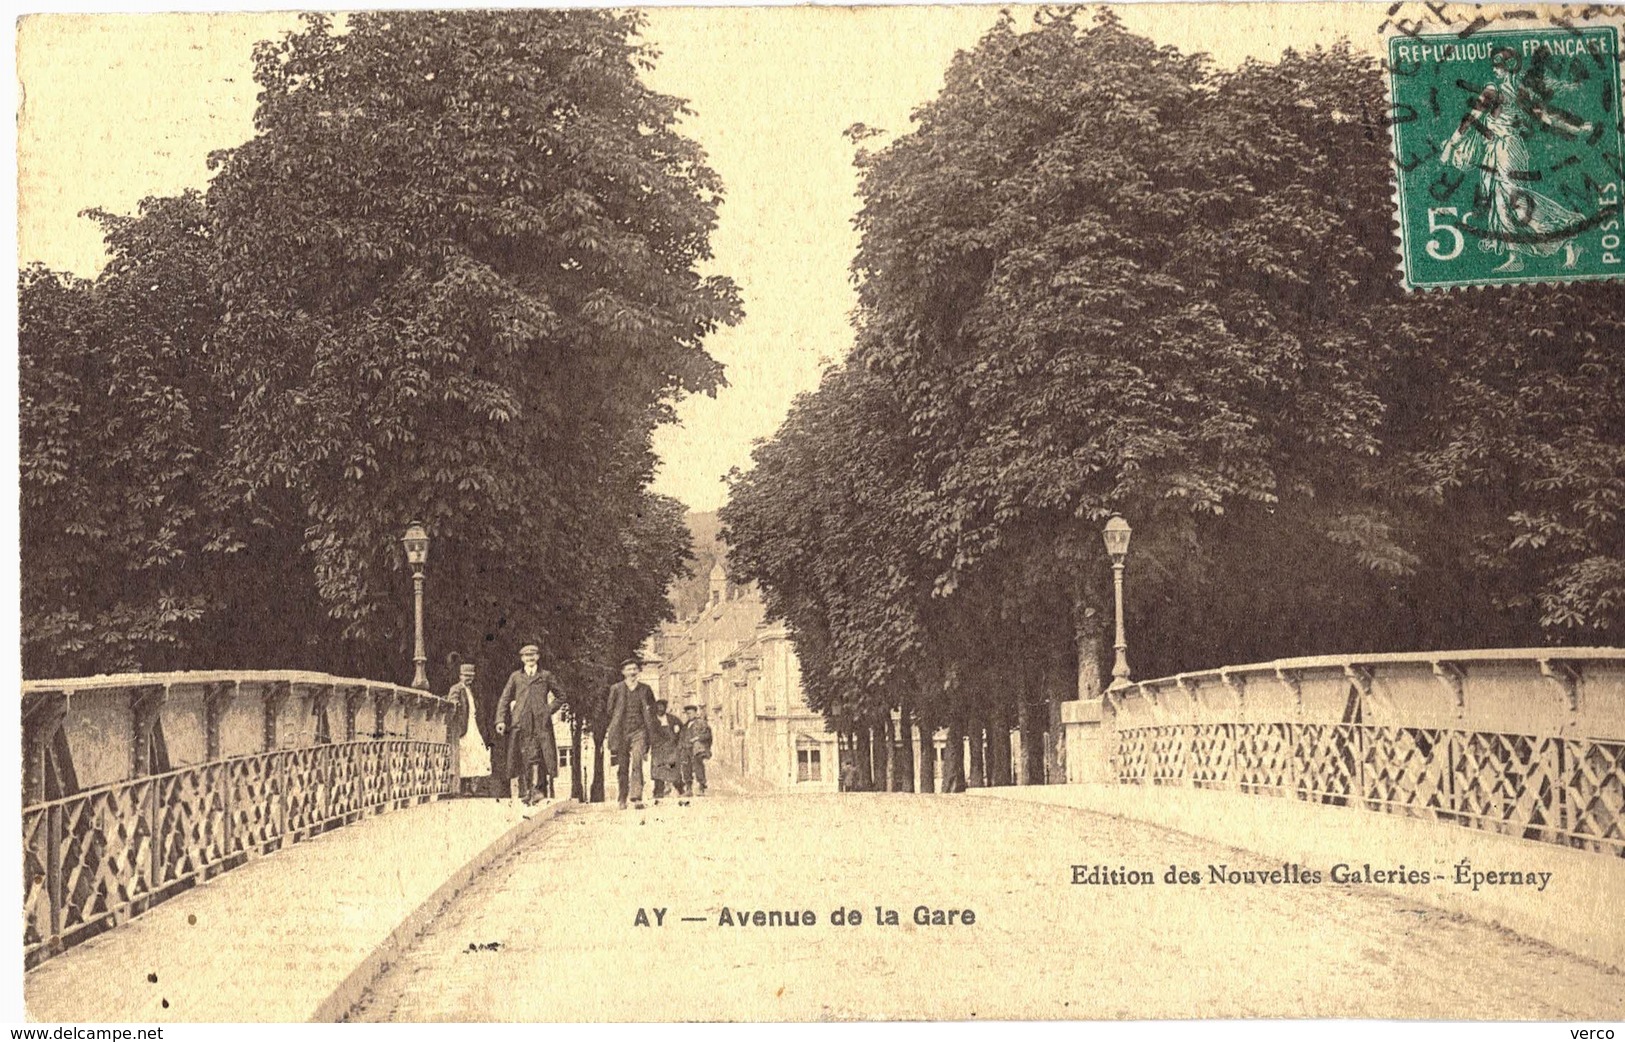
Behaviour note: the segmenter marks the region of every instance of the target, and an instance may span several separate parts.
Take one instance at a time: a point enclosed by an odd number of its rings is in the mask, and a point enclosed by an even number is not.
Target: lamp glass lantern
[[[1102,537],[1107,551],[1114,561],[1123,561],[1128,551],[1132,530],[1128,522],[1119,515],[1113,515],[1106,524],[1102,532]]]
[[[402,540],[408,562],[414,570],[421,570],[426,564],[429,545],[429,535],[420,521],[413,521],[408,526]]]

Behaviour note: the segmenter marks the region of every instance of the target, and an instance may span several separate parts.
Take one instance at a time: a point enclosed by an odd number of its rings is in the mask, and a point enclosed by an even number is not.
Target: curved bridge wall
[[[386,683],[295,671],[142,674],[25,682],[23,686],[24,790],[22,817],[25,955],[29,966],[131,917],[191,885],[291,843],[369,815],[426,801],[452,790],[455,767],[447,730],[453,706],[428,692]]]
[[[1625,858],[1625,648],[1494,650],[1308,658],[1253,664],[1140,682],[1096,702],[1067,703],[1069,780],[1219,790],[1420,818]]]

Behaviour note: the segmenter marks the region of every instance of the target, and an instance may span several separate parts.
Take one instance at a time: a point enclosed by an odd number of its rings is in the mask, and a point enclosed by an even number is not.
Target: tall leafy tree
[[[1283,655],[1590,639],[1620,623],[1621,372],[1617,291],[1603,285],[1408,296],[1394,278],[1384,99],[1378,66],[1345,45],[1224,70],[1126,31],[1112,15],[1045,11],[1027,32],[1007,17],[950,67],[942,94],[916,111],[916,129],[872,151],[869,128],[855,127],[862,193],[855,350],[755,457],[755,470],[735,480],[727,519],[757,578],[788,584],[768,605],[792,621],[836,707],[863,699],[862,679],[942,663],[951,737],[972,737],[971,776],[1003,780],[1002,739],[982,758],[977,733],[1004,734],[1013,715],[1034,738],[1037,706],[1102,687],[1111,601],[1099,522],[1120,511],[1135,523],[1128,615],[1140,677]],[[851,388],[871,380],[890,388],[891,409],[853,410]],[[800,503],[840,518],[835,536],[794,522]],[[908,603],[909,639],[887,642],[886,604]],[[912,596],[888,603],[878,576],[910,575]],[[902,443],[905,454],[876,469],[864,453]],[[870,542],[870,519],[901,538]],[[869,606],[848,636],[852,603]]]
[[[661,615],[665,586],[682,571],[686,534],[674,506],[647,493],[654,466],[650,434],[681,396],[721,387],[722,369],[703,349],[704,336],[741,315],[733,283],[704,273],[722,188],[696,144],[677,133],[684,104],[646,89],[639,78],[656,56],[637,40],[640,16],[623,12],[353,13],[340,31],[322,15],[254,52],[260,99],[253,139],[210,160],[218,170],[206,194],[150,202],[136,218],[105,217],[114,263],[93,283],[37,272],[23,273],[25,588],[30,672],[180,666],[297,667],[396,677],[410,652],[410,584],[398,543],[406,521],[420,517],[432,532],[427,629],[435,648],[500,665],[527,639],[588,694],[607,661],[637,645]]]
[[[676,619],[670,588],[688,574],[691,553],[685,506],[674,498],[643,492],[621,525],[611,530],[611,539],[596,550],[593,583],[577,601],[576,611],[585,614],[587,639],[562,672],[568,694],[567,709],[582,739],[590,739],[596,751],[590,789],[594,802],[604,798],[608,686],[619,679],[619,662],[637,651],[661,623]]]
[[[580,657],[590,624],[581,602],[596,569],[597,539],[618,536],[636,513],[652,464],[648,435],[680,394],[715,391],[722,372],[700,345],[706,334],[740,314],[731,282],[701,275],[721,189],[696,145],[676,132],[682,103],[644,88],[637,74],[652,56],[634,40],[639,16],[592,11],[357,12],[339,34],[323,17],[255,54],[262,92],[255,139],[223,156],[209,195],[225,314],[216,340],[235,389],[229,462],[244,501],[301,520],[323,608],[360,639],[395,633],[405,579],[395,541],[406,519],[421,516],[437,539],[437,581],[450,582],[466,599],[436,619],[440,634],[465,648],[539,638],[551,659]]]
[[[885,730],[891,709],[904,704],[928,717],[941,717],[944,668],[928,627],[936,567],[923,556],[924,533],[917,515],[922,493],[913,483],[913,460],[918,448],[900,422],[903,418],[892,381],[860,368],[831,368],[816,391],[798,398],[776,438],[757,447],[751,470],[732,475],[729,502],[720,513],[735,573],[763,585],[768,610],[785,619],[796,639],[809,705],[826,713],[849,738],[864,746]]]
[[[21,273],[19,288],[19,357],[23,664],[28,675],[160,667],[178,662],[212,598],[204,569],[217,520],[202,503],[203,469],[219,442],[217,387],[203,349],[218,314],[208,291],[207,231],[200,198],[146,199],[133,217],[98,214],[106,230],[110,264],[95,282],[30,268]]]

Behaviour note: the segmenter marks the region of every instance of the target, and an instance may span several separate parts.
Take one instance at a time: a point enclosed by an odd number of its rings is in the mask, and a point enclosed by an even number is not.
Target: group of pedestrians
[[[461,794],[519,798],[528,804],[552,797],[559,766],[552,718],[564,695],[553,673],[539,667],[540,647],[530,642],[520,649],[521,666],[510,674],[499,696],[491,700],[482,695],[474,663],[458,663],[458,680],[448,694],[455,707],[450,736],[456,741]],[[665,699],[657,699],[649,686],[637,680],[642,664],[633,657],[621,663],[622,679],[608,690],[606,738],[611,764],[616,767],[619,806],[643,808],[643,762],[647,758],[656,802],[674,791],[685,805],[690,796],[707,792],[705,761],[711,757],[713,734],[700,706],[686,705],[682,721],[672,715]]]
[[[612,764],[616,767],[618,804],[623,809],[630,804],[643,810],[643,761],[649,758],[654,800],[658,801],[674,789],[683,804],[694,795],[707,792],[705,761],[711,757],[713,740],[711,728],[700,706],[686,705],[681,722],[670,714],[667,699],[656,699],[650,687],[637,679],[642,665],[636,658],[622,662],[622,680],[610,688],[608,700],[607,746]]]
[[[482,696],[474,663],[459,663],[459,681],[448,694],[455,706],[450,732],[457,741],[457,758],[461,792],[466,795],[490,795],[500,799],[516,796],[528,804],[552,797],[559,764],[552,717],[564,694],[552,672],[540,668],[540,647],[530,642],[520,649],[521,666],[510,674],[499,696],[492,700]]]

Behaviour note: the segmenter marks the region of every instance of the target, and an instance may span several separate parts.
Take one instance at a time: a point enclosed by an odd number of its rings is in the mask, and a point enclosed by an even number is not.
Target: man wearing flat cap
[[[557,752],[554,738],[552,713],[560,703],[563,693],[552,673],[539,668],[540,647],[536,644],[528,643],[520,649],[521,668],[511,674],[499,699],[496,711],[497,733],[508,735],[507,775],[518,777],[518,795],[527,803],[534,803],[537,798],[532,777],[533,768],[542,771],[544,791],[557,773]]]
[[[606,745],[616,765],[619,807],[627,808],[629,798],[638,809],[643,809],[643,761],[649,747],[651,723],[654,711],[654,695],[649,687],[638,680],[641,664],[636,658],[628,658],[621,664],[622,680],[610,688],[607,703]]]

